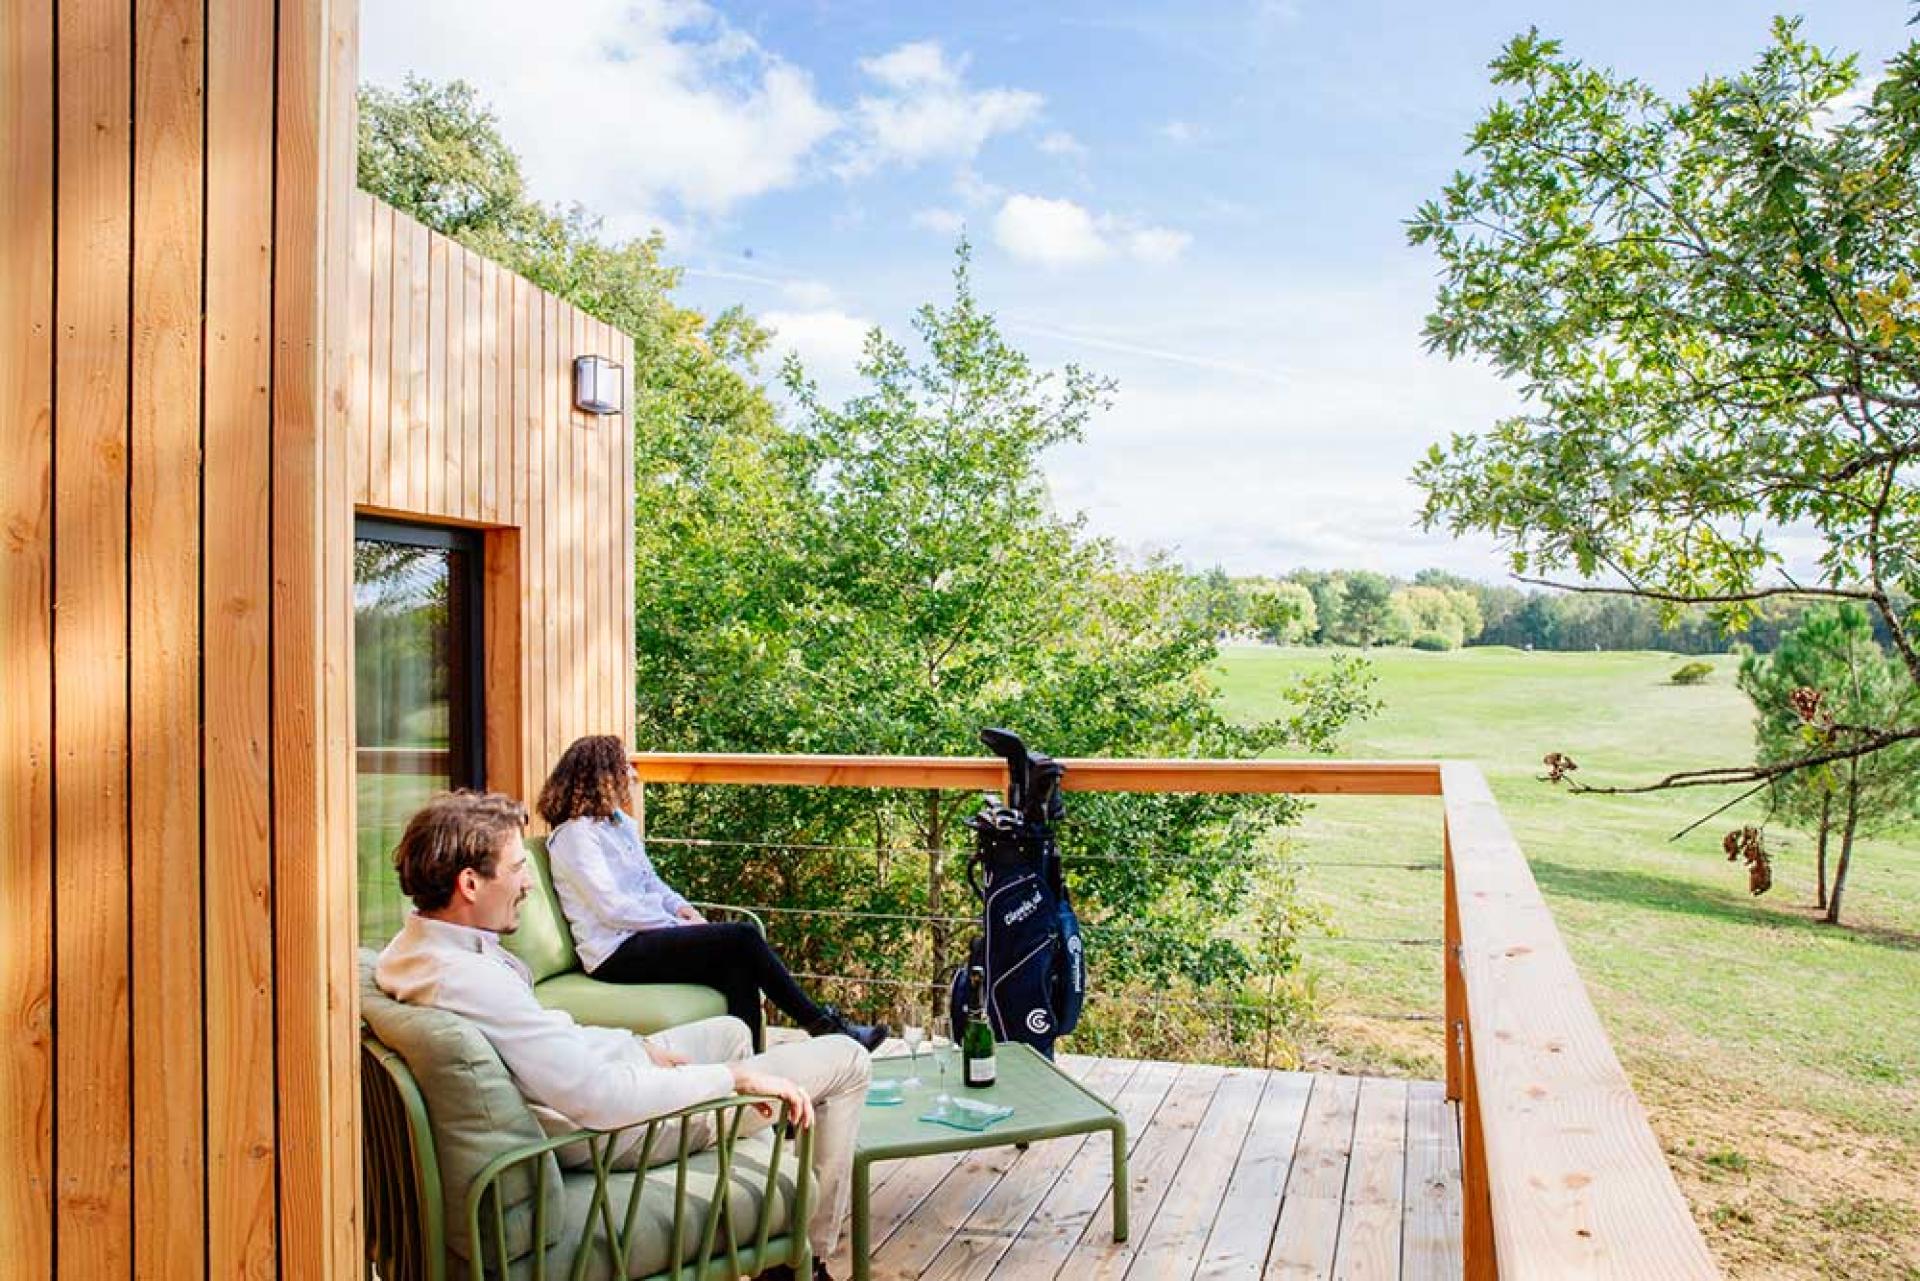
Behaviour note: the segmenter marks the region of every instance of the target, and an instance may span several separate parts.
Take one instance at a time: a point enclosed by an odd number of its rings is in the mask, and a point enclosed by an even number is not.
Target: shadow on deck
[[[1111,1241],[1106,1137],[1055,1139],[1032,1147],[915,1158],[876,1166],[872,1199],[874,1278],[1132,1278],[1155,1281],[1183,1278],[1453,1278],[1461,1276],[1460,1147],[1457,1117],[1440,1084],[1065,1055],[1060,1064],[1120,1109],[1128,1125],[1133,1213],[1131,1240]],[[844,1244],[831,1269],[839,1277],[852,1273]]]

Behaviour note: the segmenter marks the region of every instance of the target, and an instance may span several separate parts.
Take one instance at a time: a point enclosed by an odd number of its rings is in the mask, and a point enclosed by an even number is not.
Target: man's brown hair
[[[565,750],[544,785],[537,802],[537,810],[550,826],[555,827],[576,817],[612,818],[617,811],[631,808],[631,763],[622,741],[614,735],[580,737]]]
[[[505,838],[523,832],[528,816],[524,805],[504,794],[463,789],[434,796],[412,817],[392,856],[402,889],[420,911],[436,911],[450,902],[461,871],[470,867],[489,880],[495,875],[499,852]]]

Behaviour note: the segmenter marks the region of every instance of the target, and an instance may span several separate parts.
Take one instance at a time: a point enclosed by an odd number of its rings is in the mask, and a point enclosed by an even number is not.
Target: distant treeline
[[[1194,606],[1221,636],[1279,644],[1411,647],[1439,651],[1470,645],[1501,645],[1542,650],[1657,650],[1693,654],[1725,652],[1737,644],[1768,653],[1806,606],[1802,601],[1765,601],[1745,626],[1730,632],[1702,609],[1689,609],[1671,617],[1657,604],[1626,596],[1568,593],[1481,582],[1439,570],[1424,570],[1408,580],[1369,571],[1298,570],[1279,577],[1235,577],[1218,568],[1193,576]]]

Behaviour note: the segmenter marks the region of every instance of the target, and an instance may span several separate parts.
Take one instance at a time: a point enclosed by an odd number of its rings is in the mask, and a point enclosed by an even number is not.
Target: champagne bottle
[[[993,1085],[996,1078],[995,1041],[987,1015],[983,968],[974,966],[969,968],[969,994],[967,1024],[962,1038],[963,1082],[967,1087],[981,1088]]]

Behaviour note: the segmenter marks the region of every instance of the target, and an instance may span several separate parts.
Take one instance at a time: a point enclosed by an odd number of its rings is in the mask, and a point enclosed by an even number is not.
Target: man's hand
[[[708,922],[701,912],[690,904],[679,909],[676,915],[679,920],[691,924],[703,924]]]
[[[642,1042],[648,1056],[658,1067],[669,1068],[685,1065],[690,1061],[683,1056],[659,1046],[650,1039],[643,1037]]]
[[[762,1094],[779,1098],[787,1103],[790,1117],[797,1128],[804,1129],[813,1125],[814,1109],[812,1098],[794,1081],[754,1068],[738,1061],[728,1065],[732,1073],[736,1091],[745,1094]],[[768,1104],[757,1102],[756,1106],[763,1116],[773,1116],[773,1108]]]

